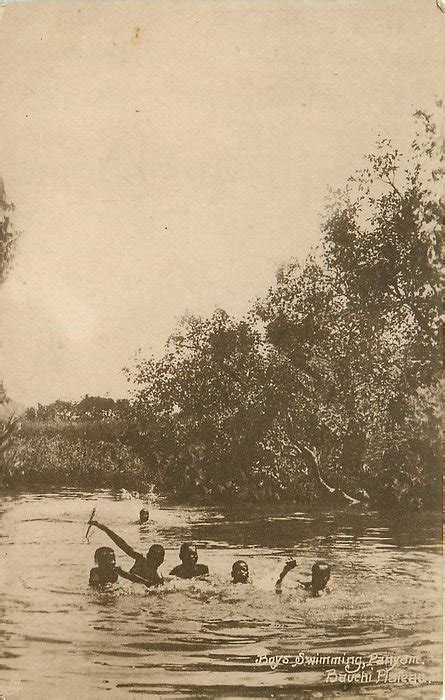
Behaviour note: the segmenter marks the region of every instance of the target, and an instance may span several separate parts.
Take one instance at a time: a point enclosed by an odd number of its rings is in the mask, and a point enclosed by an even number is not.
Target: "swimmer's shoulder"
[[[89,585],[93,587],[99,587],[101,584],[98,569],[97,567],[90,569],[89,580]]]
[[[196,567],[196,575],[200,576],[209,574],[209,568],[207,565],[201,564],[197,564]]]
[[[143,576],[143,572],[145,572],[146,564],[146,560],[144,556],[140,553],[136,553],[137,556],[135,557],[133,566],[131,567],[130,572],[130,573],[134,573]]]
[[[177,565],[171,570],[170,575],[171,576],[183,577],[183,572],[182,565]]]
[[[118,580],[118,571],[116,570],[109,575],[109,576],[104,578],[101,574],[98,567],[90,569],[89,584],[90,586],[96,588],[102,588],[111,584],[115,584]]]

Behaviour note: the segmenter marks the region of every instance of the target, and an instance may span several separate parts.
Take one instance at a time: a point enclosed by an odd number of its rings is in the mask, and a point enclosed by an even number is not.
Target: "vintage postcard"
[[[442,0],[188,0],[7,2],[0,6],[1,116],[0,165],[0,640],[0,700],[163,698],[442,698],[442,345],[443,107],[445,6]]]

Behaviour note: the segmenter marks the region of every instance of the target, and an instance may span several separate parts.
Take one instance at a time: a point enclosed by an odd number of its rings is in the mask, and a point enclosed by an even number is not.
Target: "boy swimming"
[[[236,584],[241,583],[243,584],[248,582],[249,577],[249,571],[247,563],[243,560],[236,560],[232,566],[231,574],[232,578],[232,583]]]
[[[138,523],[140,524],[144,524],[148,522],[149,520],[149,513],[148,509],[144,508],[140,510]]]
[[[330,565],[323,561],[318,561],[313,564],[311,571],[312,575],[311,581],[304,582],[298,581],[298,587],[302,588],[306,591],[313,597],[318,597],[322,591],[331,592],[326,587],[329,580],[330,579],[331,569]],[[282,581],[289,571],[296,567],[296,563],[295,559],[289,559],[285,564],[279,576],[275,585],[275,589],[277,593],[281,593],[282,591],[281,585]]]
[[[185,579],[195,578],[209,574],[209,570],[207,565],[197,564],[198,556],[196,547],[193,543],[190,542],[181,544],[179,556],[182,562],[183,563],[175,567],[169,574]]]
[[[130,570],[129,575],[135,575],[142,579],[145,585],[155,586],[163,584],[163,577],[157,570],[164,560],[165,553],[164,546],[157,544],[152,545],[149,549],[146,556],[136,551],[129,545],[118,535],[106,526],[94,520],[90,524],[96,526],[108,535],[121,550],[136,561]]]
[[[116,564],[115,554],[112,548],[104,546],[96,549],[94,556],[94,560],[97,566],[90,570],[89,581],[89,585],[96,588],[100,588],[110,583],[116,583],[118,579],[118,574]]]
[[[89,585],[95,588],[102,588],[110,584],[116,583],[119,576],[131,581],[142,584],[149,587],[153,584],[138,575],[127,572],[116,566],[115,554],[112,548],[104,546],[97,549],[94,556],[97,567],[90,570]]]

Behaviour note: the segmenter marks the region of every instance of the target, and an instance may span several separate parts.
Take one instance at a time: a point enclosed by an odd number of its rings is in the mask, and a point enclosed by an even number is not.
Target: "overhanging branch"
[[[326,490],[333,496],[339,496],[347,501],[351,505],[359,504],[361,501],[349,495],[341,489],[332,486],[327,483],[321,473],[320,464],[320,455],[314,450],[312,450],[302,443],[296,441],[295,446],[300,455],[312,469],[318,481],[323,487]]]

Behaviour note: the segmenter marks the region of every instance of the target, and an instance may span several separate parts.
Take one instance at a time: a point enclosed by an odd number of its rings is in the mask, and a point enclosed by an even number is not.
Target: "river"
[[[150,505],[150,522],[142,527],[136,523],[142,502],[105,491],[90,493],[65,488],[56,492],[5,494],[1,497],[1,619],[0,696],[40,700],[123,698],[135,695],[152,698],[324,697],[351,696],[410,698],[440,698],[441,660],[441,566],[440,519],[433,513],[406,516],[347,510],[301,512],[292,506],[187,507],[170,505],[159,499]],[[210,581],[168,581],[162,590],[148,590],[124,580],[112,590],[98,593],[88,588],[88,576],[96,547],[111,543],[103,533],[94,529],[86,542],[85,523],[94,505],[97,517],[143,553],[155,541],[166,547],[165,576],[178,562],[178,546],[187,539],[197,543],[201,562],[209,564]],[[312,563],[319,558],[332,564],[331,594],[312,599],[292,587],[298,577],[308,579]],[[231,564],[240,557],[249,563],[251,584],[235,586],[229,583]],[[364,660],[366,677],[342,678],[341,654]],[[274,594],[274,580],[284,561],[291,555],[297,558],[297,568],[286,577],[281,596]],[[113,545],[120,566],[129,569],[133,562]],[[392,666],[379,655],[401,656],[387,676],[381,671]],[[278,655],[285,656],[277,666],[269,659]],[[327,668],[339,673],[327,680]],[[350,671],[357,660],[348,662]],[[322,657],[330,657],[327,667]]]

